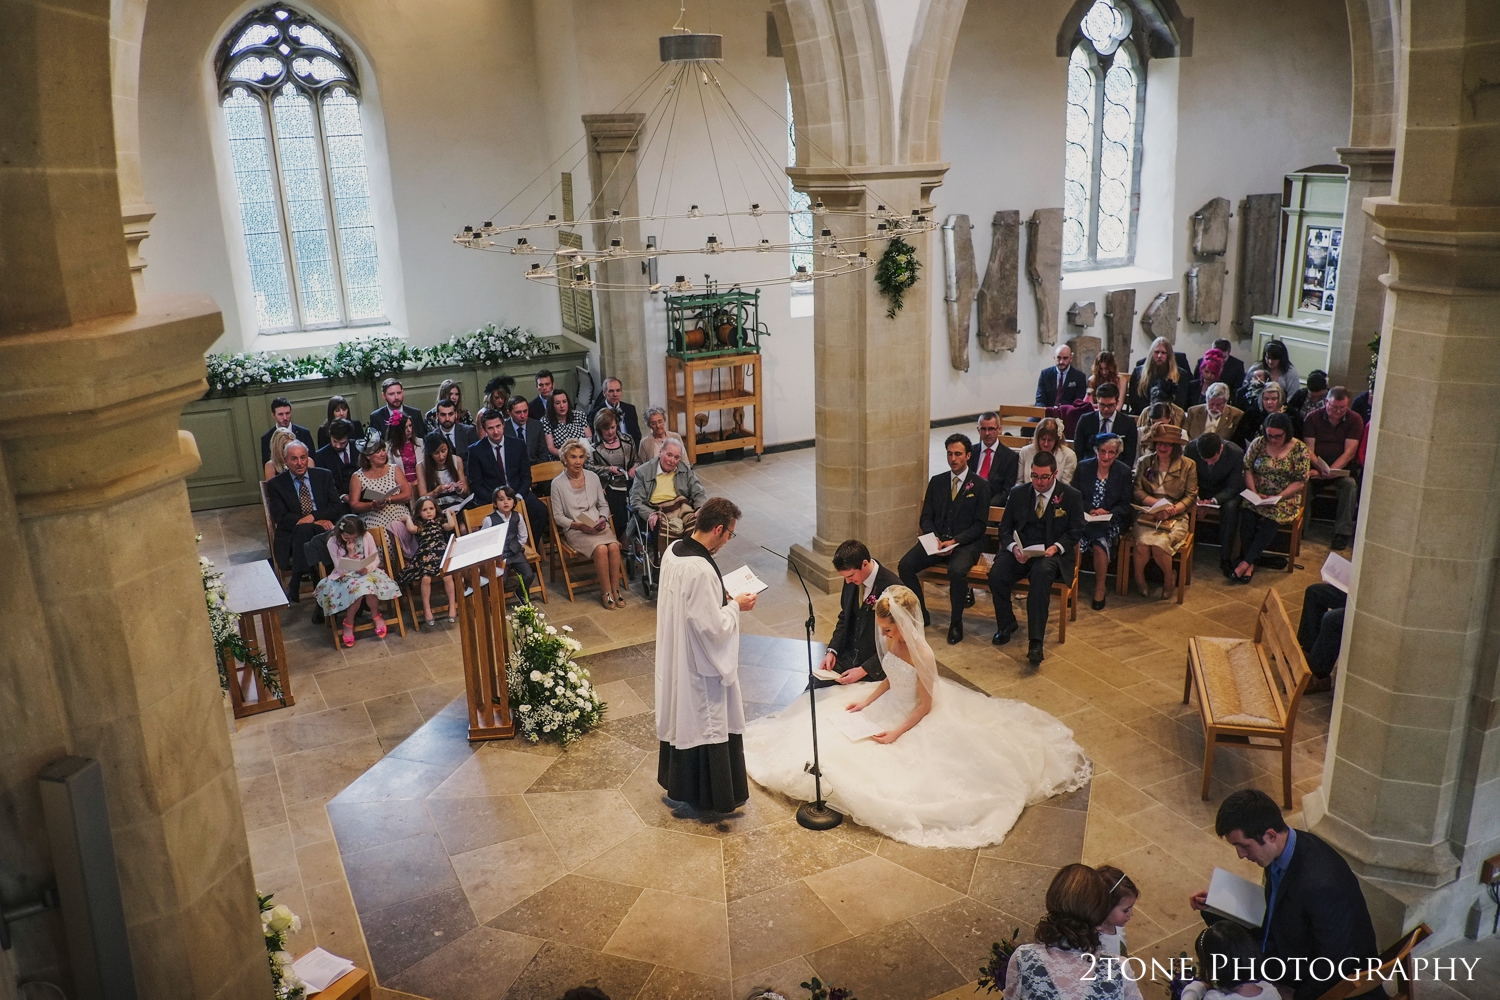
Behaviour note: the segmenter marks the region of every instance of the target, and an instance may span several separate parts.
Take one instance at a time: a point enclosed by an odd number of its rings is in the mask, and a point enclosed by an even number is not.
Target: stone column
[[[255,906],[249,856],[199,577],[184,477],[198,466],[196,445],[179,427],[182,405],[205,390],[203,353],[223,329],[218,310],[207,297],[141,298],[138,312],[127,261],[112,127],[109,2],[84,0],[63,6],[19,0],[0,46],[14,83],[0,93],[0,261],[0,548],[6,555],[0,668],[0,856],[7,859],[0,883],[7,903],[35,898],[51,870],[35,774],[41,763],[70,752],[102,763],[138,991],[142,997],[249,999],[269,995],[269,973]],[[70,992],[69,959],[56,913],[28,921],[4,972],[52,971]]]
[[[1341,162],[1349,166],[1348,191],[1343,227],[1337,307],[1333,319],[1328,373],[1330,385],[1345,385],[1354,395],[1366,389],[1370,365],[1369,344],[1381,327],[1385,295],[1380,279],[1390,267],[1387,249],[1374,239],[1372,223],[1362,208],[1367,198],[1389,195],[1396,150],[1389,147],[1342,147],[1337,150]]]
[[[587,218],[609,218],[614,211],[627,218],[639,216],[638,188],[635,182],[637,157],[646,115],[639,113],[582,115],[589,146],[589,171],[593,200]],[[639,291],[597,291],[601,376],[621,379],[626,398],[646,399],[648,394],[645,315]],[[611,239],[620,238],[624,247],[637,249],[643,246],[638,222],[594,225],[595,246],[599,249],[608,248]],[[638,259],[599,264],[597,280],[613,284],[648,285]]]
[[[1465,916],[1479,893],[1478,864],[1500,849],[1500,722],[1495,709],[1500,617],[1495,590],[1500,532],[1500,277],[1500,98],[1473,90],[1477,72],[1495,61],[1495,7],[1486,0],[1415,0],[1406,6],[1402,56],[1407,82],[1392,195],[1364,202],[1377,238],[1390,253],[1376,404],[1339,682],[1322,787],[1305,800],[1310,827],[1338,847],[1364,877],[1382,943],[1420,918],[1433,926],[1440,943],[1461,935]]]
[[[146,11],[146,0],[113,0],[110,35],[110,52],[114,124],[118,176],[124,233],[131,276],[135,293],[139,296],[145,292],[143,272],[147,263],[140,253],[140,245],[149,235],[150,223],[157,211],[145,196],[140,153],[138,92],[141,43]]]
[[[930,298],[941,275],[941,263],[932,234],[912,238],[924,267],[895,319],[886,319],[888,304],[874,280],[873,270],[816,281],[814,322],[817,533],[808,543],[792,546],[792,557],[810,583],[832,592],[843,583],[832,567],[832,553],[843,539],[860,538],[880,562],[893,567],[916,537],[919,509],[928,474],[931,342]],[[814,220],[815,229],[829,228],[838,239],[873,232],[876,222],[867,217],[881,204],[908,216],[914,208],[931,216],[931,194],[947,168],[943,163],[848,170],[835,167],[798,167],[787,170],[794,184],[833,213]],[[877,260],[887,242],[878,239],[865,245]]]

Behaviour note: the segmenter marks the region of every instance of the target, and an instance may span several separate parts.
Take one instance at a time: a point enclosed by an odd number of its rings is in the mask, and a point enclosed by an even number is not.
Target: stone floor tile
[[[430,955],[474,929],[476,922],[462,891],[456,887],[433,894],[410,899],[388,907],[359,914],[378,982],[390,980]]]
[[[410,691],[365,701],[363,705],[368,714],[375,733],[383,747],[394,747],[422,726],[424,719],[413,698]]]
[[[352,802],[336,799],[327,805],[327,814],[342,853],[348,855],[423,834],[436,833],[436,828],[423,802],[416,799],[398,799],[374,802]]]
[[[727,840],[724,845],[724,862],[728,898],[732,900],[756,894],[783,884],[868,856],[867,852],[840,839],[819,832],[805,830],[792,820],[755,830]]]
[[[545,836],[539,833],[502,842],[451,857],[451,866],[475,916],[481,922],[486,922],[521,902],[566,873],[565,868]]]
[[[303,887],[311,887],[346,880],[337,844],[331,841],[323,841],[296,849],[295,855]]]
[[[641,751],[645,756],[644,760],[649,761],[654,768],[659,752],[660,742],[657,734],[654,711],[649,708],[642,712],[621,718],[612,718],[612,713],[606,713],[605,721],[600,727],[600,731]],[[625,686],[625,690],[631,690],[626,682],[614,682]],[[750,707],[746,704],[746,718],[750,718]]]
[[[242,781],[249,778],[275,773],[274,757],[266,726],[262,726],[231,733],[231,745],[237,778]]]
[[[436,833],[425,833],[342,856],[356,910],[363,914],[458,887],[459,881]]]
[[[848,864],[808,876],[804,882],[854,935],[863,934],[922,912],[953,902],[961,897],[960,893],[881,857],[869,856]]]
[[[270,826],[276,826],[287,822],[287,813],[278,776],[274,770],[270,773],[242,779],[238,783],[246,831]]]
[[[630,685],[625,678],[600,685],[596,689],[607,706],[605,716],[608,721],[617,721],[642,713],[651,711],[652,706],[648,705]]]
[[[510,987],[543,943],[537,939],[479,925],[388,980],[388,985],[397,990],[433,1000],[489,1000]]]
[[[461,854],[497,843],[537,833],[541,830],[521,795],[448,798],[430,797],[425,804],[449,855]]]
[[[473,756],[479,747],[468,742],[468,725],[466,719],[440,714],[402,741],[390,753],[389,757],[446,768],[451,771]]]
[[[356,703],[283,720],[274,718],[265,728],[273,754],[278,757],[302,751],[344,743],[361,738],[375,735],[375,730],[363,705]]]
[[[347,884],[342,881],[306,888],[305,894],[315,927],[317,945],[353,961],[361,968],[368,969],[372,967],[366,948],[365,936]]]
[[[464,695],[464,685],[460,682],[444,682],[425,687],[412,688],[406,692],[413,700],[424,720],[433,718],[457,699]]]
[[[1002,911],[1011,914],[1025,922],[1022,926],[1033,926],[1044,910],[1043,902],[1047,888],[1056,873],[1056,868],[981,856],[977,861],[969,895]]]
[[[625,647],[602,653],[589,654],[585,643],[585,654],[577,661],[588,670],[591,681],[596,687],[634,676],[654,673],[654,662],[635,646]],[[578,634],[575,627],[575,638],[584,641]]]
[[[732,993],[729,980],[680,970],[659,965],[652,972],[640,995],[651,1000],[737,1000],[740,994]]]
[[[877,851],[880,857],[898,864],[927,878],[962,893],[968,892],[978,854],[978,849],[936,848],[918,848],[891,840],[884,840]]]
[[[325,807],[321,802],[311,802],[287,807],[287,815],[293,839],[294,847],[300,848],[309,844],[333,840],[334,836]]]
[[[649,962],[700,975],[729,979],[730,963],[727,912],[723,903],[646,889],[637,899],[604,949],[605,953]]]
[[[732,965],[736,978],[777,965],[809,952],[849,938],[851,934],[819,897],[803,882],[795,881],[761,893],[732,900],[727,907]]]
[[[546,942],[504,995],[504,1000],[539,1000],[543,998],[560,997],[566,990],[579,985],[592,985],[611,997],[636,998],[654,969],[652,964],[605,954],[555,942]]]
[[[421,799],[430,794],[456,770],[456,765],[435,765],[399,758],[391,754],[372,765],[367,771],[337,795],[340,802],[386,801],[400,799]]]
[[[566,874],[488,921],[488,926],[596,951],[602,950],[643,890],[637,887]]]
[[[1142,902],[1136,905],[1170,933],[1201,921],[1199,915],[1189,907],[1189,899],[1194,893],[1207,887],[1210,872],[1190,869],[1153,843],[1112,858],[1108,862],[1127,874],[1142,892]]]
[[[903,921],[817,951],[806,957],[824,983],[845,988],[862,1000],[911,1000],[931,997],[956,988],[969,980],[970,976],[959,972],[910,924]]]
[[[1093,866],[1102,864],[1109,859],[1151,842],[1137,822],[1118,819],[1101,809],[1089,813],[1081,862]]]
[[[980,849],[981,856],[1021,861],[1056,868],[1079,861],[1083,853],[1087,813],[1071,809],[1058,809],[1043,803],[1027,807],[1001,843]]]
[[[552,763],[552,758],[532,754],[519,753],[498,743],[490,743],[485,745],[463,763],[430,794],[431,798],[447,798],[517,794],[525,791]]]
[[[365,774],[383,756],[378,741],[372,735],[349,742],[277,757],[277,773],[281,780],[282,794],[287,805],[313,801],[326,801]]]
[[[399,693],[414,688],[429,686],[435,682],[420,656],[416,652],[374,658],[367,662],[355,661],[355,652],[361,644],[356,644],[355,650],[346,650],[345,655],[352,665],[340,670],[332,670],[316,675],[317,686],[330,708]],[[372,641],[371,646],[387,645]]]
[[[725,900],[724,874],[720,841],[648,826],[578,869],[578,875],[720,902]]]
[[[567,792],[619,788],[646,756],[643,750],[596,730],[570,746],[527,790],[533,792]]]
[[[677,816],[664,801],[664,791],[657,781],[657,756],[648,754],[619,790],[646,825],[704,837],[725,838],[784,821],[794,816],[796,804],[777,793],[769,791],[750,781],[750,801],[728,816],[715,817],[690,815]]]
[[[527,794],[526,801],[566,869],[573,870],[617,844],[627,839],[645,826],[618,791],[571,791]]]
[[[1011,938],[1019,930],[1018,942],[1023,943],[1030,939],[1032,928],[1019,919],[969,897],[963,897],[943,906],[910,917],[908,921],[938,952],[964,976],[978,978],[980,968],[989,962],[992,944]]]
[[[732,996],[737,1000],[751,995],[753,991],[763,992],[768,989],[789,998],[801,998],[804,994],[799,984],[809,981],[816,973],[803,957],[799,956],[773,966],[744,975],[737,975],[732,984]]]

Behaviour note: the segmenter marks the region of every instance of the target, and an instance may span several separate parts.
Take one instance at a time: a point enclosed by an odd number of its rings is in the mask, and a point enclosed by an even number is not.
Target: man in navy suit
[[[310,571],[304,557],[304,545],[323,532],[331,530],[346,510],[340,500],[333,475],[330,471],[312,467],[308,448],[299,441],[288,445],[286,451],[287,470],[272,478],[267,484],[267,507],[274,526],[274,553],[277,565],[291,574],[286,595],[294,602],[299,600],[300,578]]]
[[[641,441],[641,434],[636,407],[631,404],[622,401],[623,387],[619,378],[610,377],[605,380],[603,397],[591,410],[588,415],[588,422],[592,428],[596,416],[602,409],[609,408],[614,412],[621,428],[638,445]]]
[[[329,425],[329,444],[315,452],[313,460],[317,467],[333,474],[336,487],[341,497],[347,497],[351,475],[358,467],[358,457],[352,441],[353,426],[350,421],[339,419]]]
[[[988,576],[998,627],[991,643],[1004,646],[1018,628],[1010,600],[1012,584],[1023,578],[1029,579],[1027,608],[1029,644],[1027,658],[1035,666],[1043,660],[1043,644],[1051,601],[1051,585],[1059,579],[1072,580],[1078,552],[1078,543],[1084,532],[1084,504],[1081,493],[1057,479],[1056,460],[1050,453],[1038,451],[1033,458],[1029,482],[1017,486],[1011,491],[999,527],[1000,549]],[[1043,545],[1043,552],[1029,553],[1024,549]]]
[[[921,604],[924,625],[931,625],[918,572],[935,565],[946,564],[949,581],[951,618],[947,639],[950,646],[962,640],[962,618],[968,591],[967,573],[979,560],[987,527],[990,496],[987,484],[969,469],[971,443],[964,434],[952,434],[945,441],[946,457],[950,472],[934,476],[929,482],[921,511],[922,533],[935,535],[939,546],[936,553],[929,554],[920,540],[899,560],[898,571],[901,582],[916,594]]]
[[[1133,470],[1137,452],[1138,432],[1136,420],[1119,412],[1120,396],[1118,384],[1108,383],[1095,389],[1096,410],[1082,415],[1077,423],[1073,448],[1080,462],[1094,456],[1094,438],[1101,433],[1114,433],[1120,438],[1122,449],[1118,459],[1125,463],[1125,468]]]
[[[411,418],[414,440],[423,440],[428,430],[423,413],[415,407],[404,404],[404,387],[398,379],[388,378],[381,383],[381,392],[386,404],[370,413],[368,427],[380,431],[383,436],[389,426],[391,413],[401,409]]]
[[[272,410],[274,426],[261,437],[261,455],[262,465],[270,461],[270,439],[277,428],[286,428],[292,430],[297,440],[306,445],[309,455],[313,451],[314,441],[310,431],[306,428],[292,423],[292,406],[286,398],[278,397],[272,401]]]
[[[484,436],[469,447],[466,465],[467,482],[478,506],[493,503],[496,489],[509,485],[525,503],[532,530],[539,533],[548,524],[546,507],[533,493],[531,479],[531,464],[522,441],[505,434],[505,419],[500,412],[486,408],[481,415]]]
[[[1055,365],[1045,369],[1040,374],[1035,395],[1035,405],[1046,407],[1066,405],[1084,399],[1087,393],[1087,375],[1072,366],[1072,351],[1067,344],[1059,344],[1054,353]]]

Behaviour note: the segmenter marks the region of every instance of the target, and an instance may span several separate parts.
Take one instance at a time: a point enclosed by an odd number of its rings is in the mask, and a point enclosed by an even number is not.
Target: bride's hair
[[[893,621],[892,604],[896,603],[915,619],[918,615],[919,609],[919,603],[915,594],[909,589],[903,586],[893,586],[888,588],[877,601],[874,609],[877,617]]]
[[[1083,864],[1071,864],[1059,870],[1049,886],[1045,896],[1046,914],[1036,925],[1034,941],[1047,947],[1079,951],[1095,950],[1099,945],[1098,927],[1108,916],[1111,909],[1109,885],[1096,870]]]

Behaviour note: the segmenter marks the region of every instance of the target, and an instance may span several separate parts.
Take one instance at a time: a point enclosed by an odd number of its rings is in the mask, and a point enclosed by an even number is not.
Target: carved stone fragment
[[[1092,301],[1085,302],[1075,302],[1069,309],[1067,313],[1068,323],[1072,326],[1084,329],[1090,328],[1095,324],[1097,315],[1096,304]]]
[[[942,228],[945,257],[945,298],[951,367],[955,370],[967,372],[969,368],[970,317],[974,302],[977,279],[970,222],[968,215],[956,214],[948,217]]]
[[[1018,320],[1019,246],[1020,214],[1018,210],[996,211],[992,220],[992,241],[986,273],[978,293],[978,342],[981,349],[994,353],[1014,350],[1017,343]]]
[[[1105,315],[1106,331],[1105,348],[1112,352],[1121,371],[1129,372],[1132,335],[1134,323],[1136,290],[1131,288],[1110,291],[1107,295]]]
[[[1253,334],[1253,316],[1274,312],[1282,203],[1281,193],[1248,195],[1240,206],[1240,246],[1238,256],[1238,292],[1233,326],[1242,338]]]
[[[1090,335],[1079,335],[1068,340],[1067,343],[1073,353],[1073,365],[1085,373],[1092,371],[1094,363],[1102,348],[1102,342],[1099,337]]]
[[[1050,345],[1056,343],[1061,276],[1063,208],[1048,208],[1035,210],[1028,225],[1027,270],[1038,312],[1038,336],[1041,343]]]
[[[1221,315],[1226,266],[1221,260],[1196,264],[1189,269],[1186,276],[1185,318],[1189,323],[1218,324]]]
[[[1177,330],[1180,296],[1178,292],[1158,293],[1142,314],[1141,324],[1144,331],[1151,340],[1161,337],[1174,345]]]
[[[1211,200],[1194,213],[1191,220],[1192,249],[1196,257],[1221,256],[1227,251],[1230,204],[1227,199],[1220,197]]]

